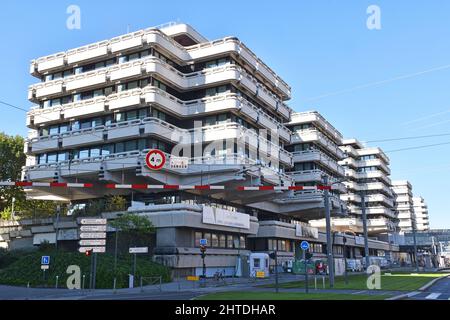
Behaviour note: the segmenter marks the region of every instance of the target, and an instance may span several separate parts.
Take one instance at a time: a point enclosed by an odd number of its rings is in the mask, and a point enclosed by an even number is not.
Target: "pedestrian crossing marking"
[[[442,293],[433,293],[429,294],[429,295],[424,298],[426,299],[432,299],[434,300],[438,298],[441,294]]]

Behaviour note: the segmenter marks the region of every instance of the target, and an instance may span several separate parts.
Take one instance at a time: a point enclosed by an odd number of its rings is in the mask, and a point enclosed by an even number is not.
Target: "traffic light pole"
[[[360,194],[361,202],[362,217],[363,223],[364,240],[365,252],[365,257],[366,271],[368,268],[370,263],[369,256],[368,237],[367,219],[365,203],[365,192],[362,190]]]

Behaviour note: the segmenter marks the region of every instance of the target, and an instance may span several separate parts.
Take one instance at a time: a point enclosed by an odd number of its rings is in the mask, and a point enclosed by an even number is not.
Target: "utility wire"
[[[441,134],[435,134],[429,135],[415,136],[405,137],[393,138],[389,138],[377,140],[362,141],[362,142],[367,143],[381,142],[398,141],[403,140],[418,139],[434,137],[449,136],[450,136],[450,133],[443,133]]]

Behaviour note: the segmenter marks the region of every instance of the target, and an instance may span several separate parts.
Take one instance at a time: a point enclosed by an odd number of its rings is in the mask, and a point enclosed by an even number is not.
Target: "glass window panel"
[[[136,140],[133,140],[125,142],[125,151],[131,151],[136,150]]]
[[[214,61],[210,61],[205,64],[205,67],[208,68],[212,68],[217,66],[216,63],[215,59]]]
[[[115,147],[111,144],[106,144],[108,145],[103,145],[101,148],[101,154],[104,155],[108,155],[113,153],[114,152],[113,147]]]
[[[103,90],[101,89],[96,89],[98,90],[94,90],[93,95],[93,97],[97,97],[105,95],[103,94]]]
[[[80,159],[84,158],[88,158],[89,156],[89,149],[81,149],[79,152],[79,157]]]
[[[231,235],[227,235],[227,248],[228,248],[232,249],[233,247],[233,236]]]
[[[67,124],[62,124],[61,126],[60,124],[59,133],[63,133],[69,131],[69,125]]]
[[[126,121],[125,120],[125,113],[117,113],[115,114],[116,122]]]
[[[68,153],[66,152],[60,152],[62,153],[58,153],[58,162],[64,161],[68,160]]]
[[[46,155],[44,152],[42,155],[41,153],[38,157],[38,162],[39,164],[43,164],[46,163]]]
[[[51,74],[49,74],[44,77],[44,81],[51,81],[53,79],[53,75]]]
[[[138,81],[131,81],[133,82],[129,82],[128,85],[128,90],[130,90],[134,89],[138,87]]]
[[[42,128],[40,131],[40,135],[43,136],[48,136],[49,132],[48,128]]]
[[[59,79],[62,78],[62,73],[60,72],[53,74],[53,80]]]
[[[100,156],[100,148],[91,148],[90,151],[90,157],[95,157]]]
[[[64,70],[63,77],[67,77],[72,75],[73,73],[73,71],[71,70],[66,70],[65,72]]]
[[[105,117],[104,120],[104,125],[106,125],[106,126],[111,124],[113,120],[113,117],[110,115],[109,115]]]
[[[59,98],[55,98],[57,99],[52,99],[51,102],[51,106],[56,106],[61,105],[61,99]]]
[[[80,128],[80,122],[78,121],[74,121],[71,126],[72,130],[79,130]]]
[[[201,246],[200,245],[200,239],[202,239],[202,232],[195,232],[194,236],[195,242],[194,246],[195,245],[197,247]]]
[[[147,79],[144,79],[140,80],[140,87],[142,88],[146,87],[149,83],[149,80]]]
[[[53,163],[57,162],[57,153],[49,153],[47,157],[47,163]]]
[[[117,87],[117,92],[121,92],[126,90],[126,84],[119,84]]]
[[[115,64],[115,59],[110,59],[108,60],[107,60],[105,64],[107,67],[112,65]]]
[[[92,121],[92,126],[94,127],[103,125],[103,121],[102,118],[94,118]]]
[[[70,96],[64,96],[66,97],[62,97],[61,102],[61,104],[67,104],[72,102],[72,97]]]
[[[219,237],[219,247],[224,248],[226,247],[226,236],[222,234]]]
[[[77,67],[74,69],[74,73],[77,74],[81,74],[83,71],[83,67]]]
[[[260,259],[259,258],[255,258],[254,261],[254,266],[255,268],[259,268],[260,266]]]
[[[47,100],[43,102],[43,108],[47,108],[51,107],[51,101],[49,100]]]
[[[212,234],[211,241],[212,247],[219,247],[219,242],[218,235],[216,234]]]
[[[207,247],[211,246],[211,233],[206,233],[205,232],[204,237],[207,241]]]
[[[146,109],[140,109],[138,110],[139,116],[138,114],[139,119],[143,119],[143,118],[147,117],[147,111],[149,111],[145,108]]]
[[[244,236],[240,236],[240,248],[245,248],[245,238]]]
[[[95,64],[95,69],[99,69],[105,67],[105,62],[103,61],[101,62],[99,62]]]
[[[115,146],[115,151],[116,153],[120,153],[125,151],[125,147],[123,142],[118,142],[120,143],[116,143]]]
[[[135,54],[130,54],[128,57],[128,61],[131,61],[139,58],[139,53],[133,53]]]
[[[219,93],[223,93],[227,91],[227,86],[220,86],[219,88],[218,86],[217,92]]]
[[[149,56],[150,53],[149,50],[145,50],[140,53],[141,58],[144,57]]]
[[[74,102],[82,100],[81,99],[81,95],[79,92],[77,95],[76,93],[73,97],[73,100]]]
[[[127,114],[127,121],[133,120],[137,119],[137,111],[135,110],[131,111],[128,111]]]
[[[209,88],[207,89],[206,90],[205,96],[207,96],[205,97],[212,96],[216,95],[216,88]]]
[[[122,56],[120,57],[119,58],[119,63],[122,63],[127,62],[128,59],[127,56]]]
[[[147,146],[146,139],[139,139],[138,142],[138,150],[143,150],[147,148]]]
[[[54,126],[50,126],[49,130],[49,134],[51,135],[54,134],[58,134],[59,127],[57,126],[59,125],[52,125]]]
[[[81,122],[81,129],[84,129],[91,128],[92,124],[93,123],[89,120],[85,120]]]
[[[107,96],[113,93],[114,93],[114,87],[106,87],[104,90],[104,95]]]

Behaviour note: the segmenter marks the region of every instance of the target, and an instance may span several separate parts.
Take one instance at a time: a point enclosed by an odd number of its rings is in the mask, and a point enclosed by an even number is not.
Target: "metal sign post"
[[[307,256],[306,252],[309,248],[310,247],[308,242],[306,241],[302,241],[301,244],[301,248],[303,252],[303,256],[305,269],[305,292],[308,293],[309,291],[308,275],[307,264]]]

